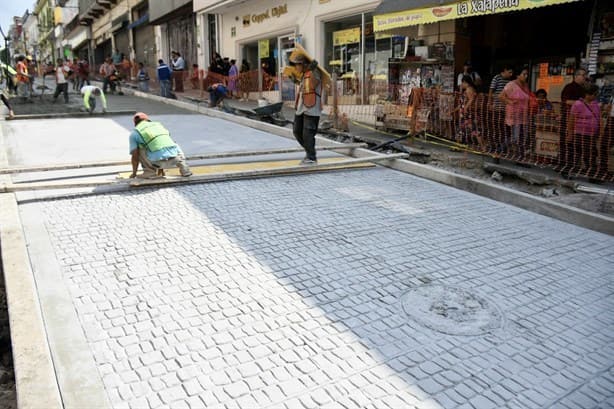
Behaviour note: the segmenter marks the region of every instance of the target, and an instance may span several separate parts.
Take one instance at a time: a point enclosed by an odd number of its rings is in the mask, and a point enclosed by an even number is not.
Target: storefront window
[[[324,64],[329,72],[336,72],[338,76],[337,89],[342,104],[375,103],[377,91],[381,87],[385,92],[388,73],[388,62],[390,58],[404,58],[406,49],[406,37],[376,34],[373,31],[373,13],[364,13],[324,23],[325,41]],[[382,86],[378,87],[380,81]]]

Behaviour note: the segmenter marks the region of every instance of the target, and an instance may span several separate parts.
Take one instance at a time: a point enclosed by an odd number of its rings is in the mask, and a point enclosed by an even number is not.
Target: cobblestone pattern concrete
[[[202,185],[30,204],[41,209],[66,281],[112,404],[117,408],[466,408],[614,408],[614,302],[613,291],[614,239],[609,237],[394,171],[371,170]],[[427,282],[459,287],[482,294],[498,306],[506,319],[503,328],[477,338],[438,334],[406,318],[399,301],[408,289]]]

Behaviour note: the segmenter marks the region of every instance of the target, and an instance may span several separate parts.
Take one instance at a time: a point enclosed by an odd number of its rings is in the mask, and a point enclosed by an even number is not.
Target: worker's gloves
[[[318,65],[317,59],[316,61],[315,59],[311,61],[308,67],[309,69],[313,71],[313,70],[317,69]]]

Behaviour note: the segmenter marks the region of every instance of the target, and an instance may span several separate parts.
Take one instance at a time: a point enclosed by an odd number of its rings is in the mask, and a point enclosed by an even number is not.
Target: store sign
[[[333,45],[336,46],[347,44],[357,43],[360,42],[360,36],[361,32],[359,27],[355,28],[349,29],[333,32]]]
[[[248,15],[243,16],[242,21],[243,19],[243,26],[250,26],[251,22],[259,24],[273,17],[280,17],[283,15],[288,13],[287,4],[284,4],[279,6],[270,8],[265,11],[261,13]]]
[[[269,40],[260,40],[259,43],[259,54],[260,58],[268,58],[269,56]]]
[[[409,26],[432,23],[442,21],[512,11],[522,10],[579,1],[581,0],[465,0],[435,7],[413,9],[397,12],[379,15],[375,15],[373,19],[374,31],[382,31]]]

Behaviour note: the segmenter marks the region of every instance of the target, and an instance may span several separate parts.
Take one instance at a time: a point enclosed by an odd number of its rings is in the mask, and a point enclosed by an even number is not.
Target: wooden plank
[[[328,170],[342,170],[346,166],[362,163],[383,161],[408,158],[410,155],[403,153],[366,157],[346,160],[339,162],[325,163],[321,163],[314,165],[302,165],[292,166],[274,169],[263,169],[242,171],[214,174],[193,176],[188,178],[183,177],[179,177],[155,179],[133,179],[128,183],[133,187],[141,187],[172,184],[202,183],[250,178],[307,173]]]
[[[87,168],[121,166],[130,165],[132,161],[126,160],[120,160],[118,161],[106,161],[64,164],[34,166],[16,167],[0,168],[0,174],[10,174],[36,172],[54,171]],[[246,151],[236,151],[193,155],[185,158],[189,161],[226,158],[235,157],[243,157],[265,155],[303,152],[305,150],[301,147],[295,147],[291,148],[280,148]],[[330,145],[316,147],[316,151],[330,151],[360,148],[368,146],[363,143],[350,143],[348,144]]]
[[[19,120],[46,119],[76,118],[103,117],[109,116],[128,115],[132,115],[137,111],[131,110],[124,110],[120,111],[109,111],[105,113],[99,112],[95,112],[91,114],[87,112],[82,112],[80,111],[76,112],[56,113],[34,114],[16,115],[12,118],[5,118],[12,121]]]
[[[329,163],[322,163],[314,165],[301,165],[272,169],[262,169],[193,176],[189,177],[175,177],[156,179],[137,179],[102,181],[78,181],[58,183],[49,183],[43,182],[11,184],[0,186],[0,193],[36,190],[66,189],[94,187],[127,185],[131,187],[142,187],[172,184],[203,183],[248,178],[254,178],[270,176],[306,173],[328,170],[341,170],[345,167],[361,163],[374,162],[398,159],[409,158],[408,154],[401,153],[397,154],[372,156]]]

